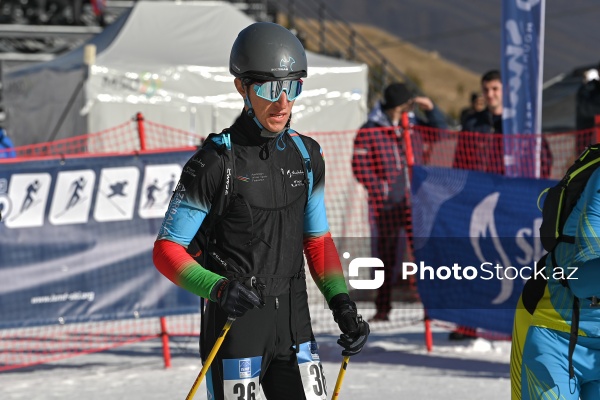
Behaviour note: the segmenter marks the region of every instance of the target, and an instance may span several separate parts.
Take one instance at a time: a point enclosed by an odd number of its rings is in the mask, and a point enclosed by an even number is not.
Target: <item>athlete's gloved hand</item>
[[[345,349],[341,352],[343,356],[352,356],[357,354],[361,351],[367,340],[370,331],[368,323],[362,320],[362,316],[357,314],[357,309],[355,304],[346,293],[340,293],[332,298],[328,304],[333,313],[334,319],[343,333],[337,343]]]
[[[218,303],[220,307],[230,316],[235,318],[243,316],[247,311],[256,307],[263,308],[265,304],[254,288],[248,287],[239,281],[223,279],[216,283],[211,292],[211,299]]]

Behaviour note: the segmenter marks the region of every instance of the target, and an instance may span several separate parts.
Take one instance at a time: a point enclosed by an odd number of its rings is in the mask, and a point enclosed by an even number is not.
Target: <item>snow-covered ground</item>
[[[429,354],[424,345],[422,326],[404,328],[395,332],[379,332],[374,323],[373,331],[368,344],[361,353],[350,360],[340,394],[340,400],[402,399],[419,399],[504,400],[510,397],[509,364],[510,342],[480,339],[455,342],[447,340],[448,330],[434,329],[434,349]],[[132,400],[142,399],[146,400],[185,399],[201,367],[197,354],[197,338],[175,338],[172,342],[172,367],[164,369],[161,345],[158,340],[126,346],[102,353],[80,356],[54,363],[0,373],[0,400],[28,399],[45,400],[50,399],[73,400]],[[318,335],[320,352],[327,380],[330,399],[342,358],[334,335]],[[207,399],[204,381],[194,399]]]

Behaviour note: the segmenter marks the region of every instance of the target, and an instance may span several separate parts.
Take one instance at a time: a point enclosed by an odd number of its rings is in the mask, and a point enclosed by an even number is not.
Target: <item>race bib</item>
[[[318,346],[315,340],[300,345],[300,350],[297,356],[300,371],[305,394],[307,400],[326,400],[327,398],[326,382],[325,377],[318,352]]]
[[[225,400],[262,400],[261,392],[259,382],[262,357],[257,355],[256,357],[235,359],[223,359],[223,365],[224,381],[223,383]]]

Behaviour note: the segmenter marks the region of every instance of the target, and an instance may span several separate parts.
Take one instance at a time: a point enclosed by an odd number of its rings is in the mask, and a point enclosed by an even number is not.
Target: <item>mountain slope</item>
[[[431,97],[446,114],[457,117],[463,107],[467,106],[471,91],[479,91],[479,75],[443,58],[437,52],[429,52],[419,48],[383,30],[372,26],[361,24],[353,24],[354,29],[368,40],[391,63],[411,78],[422,90],[427,96]]]
[[[479,90],[479,75],[441,57],[435,52],[430,52],[419,48],[375,26],[365,24],[355,23],[350,26],[359,36],[363,38],[394,66],[413,81],[424,93],[435,101],[442,111],[453,118],[457,118],[461,109],[467,106],[471,92]],[[320,34],[314,30],[319,24],[313,20],[296,19],[295,24],[300,35],[304,38],[306,49],[316,52],[320,52]],[[381,61],[374,59],[371,53],[364,49],[364,44],[360,41],[355,50],[357,55],[356,59],[366,61],[371,69],[378,69]],[[334,37],[328,36],[329,53],[344,53],[350,46],[350,39],[346,37],[337,41]],[[337,33],[338,37],[345,35],[335,21],[326,21],[326,32],[332,32]],[[285,26],[287,21],[283,18],[277,21]],[[336,47],[331,47],[331,43],[335,43]]]

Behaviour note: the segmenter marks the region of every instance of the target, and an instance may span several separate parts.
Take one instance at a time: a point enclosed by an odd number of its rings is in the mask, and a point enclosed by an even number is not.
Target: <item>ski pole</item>
[[[342,383],[346,372],[347,366],[349,362],[350,356],[345,356],[343,359],[338,375],[334,389],[334,391],[332,396],[332,400],[337,400],[338,398]]]
[[[194,396],[209,368],[219,349],[222,344],[227,333],[231,327],[232,323],[235,321],[235,317],[229,316],[226,323],[223,327],[221,332],[209,354],[207,357],[201,370],[186,398],[186,400],[191,400]]]

